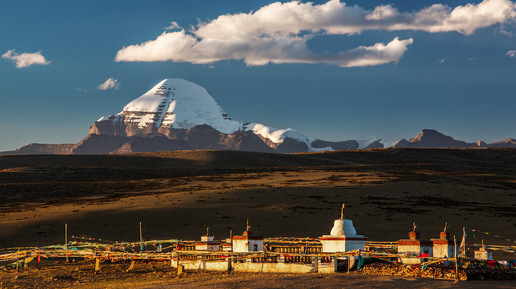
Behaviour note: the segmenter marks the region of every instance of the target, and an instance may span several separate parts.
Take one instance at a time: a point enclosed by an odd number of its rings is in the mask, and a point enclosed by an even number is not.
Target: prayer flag
[[[465,227],[463,227],[463,236],[460,246],[460,253],[464,258],[466,255],[466,236]]]

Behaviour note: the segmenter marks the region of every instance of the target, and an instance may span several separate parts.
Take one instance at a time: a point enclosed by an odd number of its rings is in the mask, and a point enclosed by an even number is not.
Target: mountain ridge
[[[259,123],[233,121],[205,88],[183,79],[175,78],[168,78],[161,81],[145,93],[129,102],[120,113],[101,117],[90,126],[87,136],[76,144],[30,144],[13,151],[0,152],[0,154],[116,154],[125,153],[205,149],[251,151],[271,153],[293,153],[322,151],[384,148],[386,143],[376,137],[360,140],[328,141],[312,138],[291,128],[279,129]],[[456,148],[495,147],[516,148],[516,139],[510,138],[487,144],[482,141],[471,143],[455,139],[432,129],[424,129],[417,135],[409,140],[402,139],[393,144],[392,148]]]
[[[314,139],[291,128],[279,129],[259,123],[233,121],[216,102],[206,89],[198,85],[182,79],[171,78],[163,80],[147,92],[127,104],[120,113],[100,118],[90,127],[89,135],[99,135],[129,137],[150,137],[154,140],[147,142],[156,144],[156,135],[162,135],[174,140],[182,140],[187,144],[177,147],[171,147],[170,150],[185,149],[221,149],[287,153],[342,149],[355,149],[383,147],[380,143],[380,139],[374,137],[366,140],[333,142]],[[131,145],[125,143],[125,153]],[[114,154],[118,149],[112,150]],[[161,149],[167,149],[161,145]]]

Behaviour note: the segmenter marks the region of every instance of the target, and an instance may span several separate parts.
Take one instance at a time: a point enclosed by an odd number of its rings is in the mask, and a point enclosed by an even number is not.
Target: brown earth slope
[[[287,155],[233,151],[184,151],[119,155],[18,155],[0,156],[0,247],[39,245],[62,243],[64,223],[68,223],[69,234],[113,240],[134,241],[138,239],[138,221],[143,223],[144,239],[198,239],[208,225],[217,239],[226,238],[231,228],[236,234],[245,229],[245,220],[249,218],[254,232],[266,236],[284,236],[315,237],[329,233],[334,219],[340,215],[340,203],[346,202],[345,216],[353,220],[358,233],[368,236],[370,240],[394,240],[405,238],[414,221],[421,230],[423,238],[436,238],[446,222],[451,226],[451,231],[460,238],[462,226],[473,228],[516,239],[516,149],[387,149],[294,154]],[[504,243],[501,239],[480,235],[470,243],[480,243],[482,237],[488,243]]]

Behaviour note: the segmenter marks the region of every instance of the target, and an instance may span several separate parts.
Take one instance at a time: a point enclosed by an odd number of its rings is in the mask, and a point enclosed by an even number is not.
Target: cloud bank
[[[169,61],[202,64],[231,59],[242,60],[250,66],[272,63],[325,63],[334,64],[344,67],[367,66],[398,62],[413,40],[395,38],[387,44],[377,43],[370,46],[362,46],[332,54],[315,54],[307,48],[307,41],[314,37],[324,35],[352,35],[367,30],[385,30],[389,31],[416,30],[433,33],[442,32],[456,32],[467,35],[474,33],[477,29],[516,20],[516,5],[508,0],[485,0],[478,4],[469,4],[453,8],[440,4],[436,4],[418,11],[410,12],[401,12],[391,5],[381,5],[372,10],[367,10],[358,6],[348,6],[339,0],[331,0],[323,4],[317,5],[295,1],[284,3],[277,2],[265,6],[254,12],[222,15],[211,21],[199,24],[190,31],[166,31],[153,40],[125,47],[118,51],[115,58],[116,62],[129,61]],[[171,28],[179,28],[176,22],[172,22]]]
[[[97,88],[99,90],[117,89],[119,89],[119,83],[117,79],[112,78],[108,78],[104,83],[100,84]]]
[[[512,58],[515,58],[516,56],[516,50],[509,50],[511,51],[507,51],[506,55]]]
[[[51,61],[47,61],[44,56],[40,52],[32,53],[22,53],[20,54],[16,53],[14,49],[13,50],[9,50],[1,56],[5,59],[10,59],[16,63],[16,67],[20,69],[23,68],[38,64],[41,65],[48,65],[52,62]]]

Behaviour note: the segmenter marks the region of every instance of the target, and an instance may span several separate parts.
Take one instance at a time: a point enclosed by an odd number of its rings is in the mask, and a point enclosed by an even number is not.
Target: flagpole
[[[65,223],[65,241],[66,257],[66,262],[68,262],[68,248],[67,233],[67,223]]]
[[[143,223],[139,222],[139,226],[140,240],[140,251],[143,251],[143,245],[142,230],[142,224]]]
[[[466,236],[465,227],[463,227],[463,239],[461,243],[461,253],[463,256],[464,259],[466,256]]]

